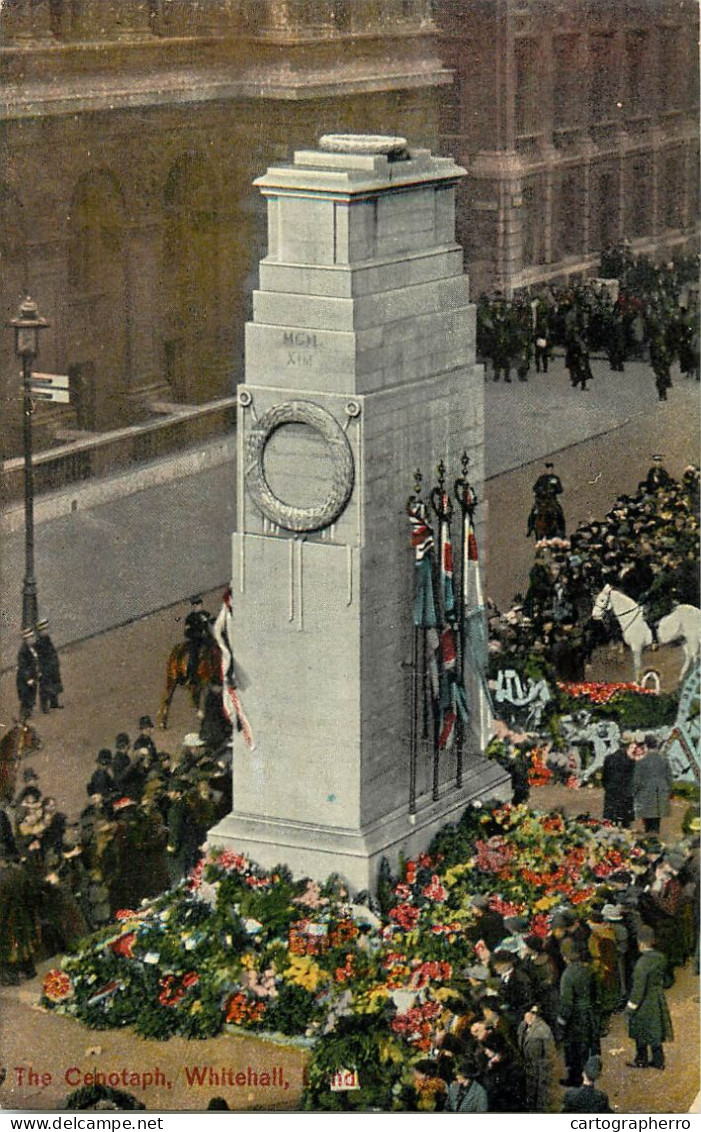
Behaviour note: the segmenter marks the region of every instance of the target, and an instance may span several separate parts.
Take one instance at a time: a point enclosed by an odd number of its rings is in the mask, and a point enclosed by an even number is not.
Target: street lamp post
[[[24,478],[25,522],[25,572],[22,594],[22,628],[34,628],[37,620],[37,587],[34,571],[34,501],[32,455],[32,416],[33,408],[31,394],[32,363],[38,354],[39,331],[48,327],[49,323],[38,315],[37,304],[27,295],[21,304],[18,314],[9,324],[15,330],[15,353],[22,361]]]

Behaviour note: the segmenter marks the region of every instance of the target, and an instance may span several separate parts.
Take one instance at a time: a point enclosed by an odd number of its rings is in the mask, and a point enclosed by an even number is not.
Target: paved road
[[[228,537],[234,521],[231,462],[214,460],[190,476],[182,463],[179,477],[168,483],[165,467],[158,465],[123,484],[93,486],[78,495],[79,511],[51,516],[56,503],[42,502],[44,514],[37,530],[40,594],[55,595],[41,606],[54,620],[66,689],[64,710],[35,718],[45,745],[30,757],[46,795],[53,795],[72,818],[85,803],[85,787],[99,747],[112,744],[119,729],[135,735],[139,714],[156,712],[162,694],[165,655],[181,633],[182,598],[196,588],[214,591],[206,595],[210,610],[216,608],[217,589],[228,574]],[[591,511],[601,515],[620,491],[635,488],[656,449],[665,451],[670,471],[677,475],[697,451],[698,386],[677,382],[667,406],[648,398],[649,370],[631,366],[630,380],[639,393],[622,409],[609,385],[610,407],[593,403],[605,381],[580,398],[572,392],[560,365],[553,373],[526,386],[486,386],[490,479],[486,488],[489,511],[489,591],[508,600],[532,561],[532,545],[522,537],[537,460],[557,449],[557,465],[566,486],[565,508],[572,523]],[[670,995],[679,1040],[671,1046],[663,1090],[623,1066],[629,1045],[619,1017],[605,1043],[607,1089],[619,1112],[685,1112],[697,1090],[698,980],[687,969]],[[16,1065],[28,1043],[36,1048],[35,988],[2,991],[0,1004],[10,1021],[0,1045],[0,1062]],[[94,1043],[94,1036],[64,1019],[47,1019],[46,1050],[65,1042],[66,1056],[75,1058]],[[564,805],[571,812],[601,813],[601,791],[547,793],[535,790],[534,806]],[[185,693],[176,693],[169,730],[158,743],[171,752],[198,723]],[[22,527],[5,535],[5,577],[17,593],[21,582]],[[109,1031],[99,1038],[110,1061],[127,1064],[136,1056],[133,1035]],[[137,1055],[177,1066],[191,1053],[178,1041],[155,1048],[139,1039]],[[8,724],[16,707],[13,673],[9,669],[0,676],[0,723]],[[253,1062],[257,1045],[241,1042],[226,1053],[236,1068]],[[559,404],[545,429],[539,415],[532,428],[522,428],[534,404]],[[218,1064],[222,1046],[204,1042],[198,1061]],[[676,806],[661,833],[668,838],[678,828],[683,808]],[[37,1110],[56,1098],[13,1098],[9,1101]],[[10,601],[2,608],[6,625],[12,625]],[[605,377],[604,366],[596,367],[597,380]],[[124,486],[136,488],[129,495],[119,494]]]
[[[173,460],[157,461],[145,468],[37,500],[36,515],[36,570],[41,614],[50,618],[52,638],[60,647],[178,602],[194,591],[212,589],[225,583],[230,569],[230,533],[235,523],[233,436],[202,447]],[[601,443],[590,467],[579,467],[576,480],[566,482],[565,508],[575,522],[626,487],[628,472],[634,467],[633,480],[642,478],[652,451],[681,452],[682,465],[695,457],[699,385],[684,379],[676,380],[667,404],[657,402],[650,367],[639,363],[629,365],[624,374],[611,374],[606,363],[594,361],[594,380],[586,393],[571,390],[562,359],[556,359],[548,375],[533,375],[527,384],[485,382],[490,560],[488,591],[503,602],[523,585],[523,569],[530,548],[519,545],[530,503],[531,463],[597,436],[614,436],[625,428],[629,452],[607,462],[608,443]],[[22,508],[6,513],[1,523],[0,668],[15,663],[24,557]],[[503,473],[526,466],[522,481],[502,495]],[[586,482],[600,474],[599,486],[590,491]],[[501,580],[503,562],[515,568]]]

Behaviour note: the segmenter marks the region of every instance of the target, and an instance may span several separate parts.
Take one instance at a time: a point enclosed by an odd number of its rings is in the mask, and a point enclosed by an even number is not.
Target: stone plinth
[[[357,889],[373,884],[381,858],[419,852],[441,825],[458,817],[471,798],[504,796],[504,772],[481,756],[473,734],[459,789],[455,752],[441,754],[437,788],[428,740],[420,748],[416,772],[416,813],[410,813],[410,754],[414,570],[406,505],[418,466],[430,482],[440,459],[457,476],[463,451],[470,453],[470,478],[481,495],[484,441],[482,368],[475,364],[475,313],[454,232],[454,191],[464,171],[448,160],[410,149],[402,139],[323,138],[318,151],[296,153],[293,165],[271,169],[256,182],[268,199],[269,245],[247,330],[246,384],[239,389],[237,531],[233,537],[233,589],[236,657],[249,682],[243,698],[257,744],[253,752],[236,742],[234,761],[234,811],[210,834],[210,842],[234,844],[265,866],[286,861],[294,871],[321,877],[338,870]]]

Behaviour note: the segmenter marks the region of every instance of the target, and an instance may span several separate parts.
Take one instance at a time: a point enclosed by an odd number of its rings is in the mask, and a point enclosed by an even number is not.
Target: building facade
[[[666,258],[675,251],[696,251],[699,170],[698,77],[698,7],[694,0],[439,0],[434,7],[441,28],[443,61],[455,72],[454,85],[444,91],[440,147],[468,169],[459,204],[458,238],[465,248],[474,294],[500,288],[508,297],[519,287],[595,273],[601,250],[626,238],[635,250]]]
[[[230,426],[243,362],[243,330],[265,237],[264,213],[252,183],[262,170],[331,131],[397,134],[453,158],[469,171],[458,196],[457,237],[464,249],[474,295],[595,272],[601,249],[625,237],[638,249],[662,255],[692,247],[698,213],[698,16],[695,0],[8,0],[0,6],[0,63],[3,79],[0,245],[2,309],[7,322],[28,289],[50,323],[36,368],[71,376],[71,407],[38,406],[35,417],[36,449],[51,452],[120,430],[149,427],[99,458],[92,449],[65,457],[61,476],[39,476],[39,490],[109,469],[117,458],[140,461]],[[21,449],[21,415],[12,334],[0,335],[3,457],[17,457]],[[21,462],[16,462],[12,491],[21,483]]]
[[[1,210],[2,304],[5,321],[13,317],[27,289],[52,327],[43,335],[37,369],[71,376],[71,409],[39,406],[34,420],[37,448],[150,421],[172,406],[205,405],[231,396],[242,371],[243,336],[258,259],[265,245],[265,214],[252,182],[267,166],[330,131],[405,132],[415,144],[436,145],[440,86],[451,78],[441,63],[427,0],[92,0],[5,0],[0,10],[0,61],[3,71]],[[1,345],[4,457],[17,456],[21,442],[17,371],[11,332],[4,332]],[[157,447],[168,450],[167,434],[161,431]],[[150,440],[141,458],[156,453]]]

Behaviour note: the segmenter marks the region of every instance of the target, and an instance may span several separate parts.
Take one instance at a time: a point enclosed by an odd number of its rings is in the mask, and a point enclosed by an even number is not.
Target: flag
[[[453,555],[449,521],[444,513],[441,523],[440,535],[441,539],[441,591],[444,621],[453,621],[455,614],[455,602],[453,578]]]
[[[212,632],[220,650],[221,660],[222,706],[227,719],[233,726],[237,725],[241,731],[247,746],[251,749],[255,747],[251,726],[246,716],[237,692],[233,648],[233,609],[231,588],[227,587],[223,597],[221,609],[215,620]]]
[[[433,700],[437,702],[440,692],[437,653],[441,641],[437,632],[438,618],[434,589],[432,559],[435,543],[433,532],[427,520],[426,504],[417,501],[409,507],[409,517],[412,528],[411,541],[415,556],[415,578],[414,627],[425,630],[426,670]]]
[[[441,637],[441,693],[440,698],[441,718],[438,741],[438,750],[450,750],[455,736],[456,725],[459,717],[463,725],[467,722],[468,714],[465,693],[457,678],[457,640],[454,624],[449,624],[444,627]]]
[[[464,522],[463,595],[463,647],[465,683],[469,701],[473,704],[473,717],[477,722],[479,730],[478,739],[483,750],[491,736],[493,709],[487,683],[488,642],[486,608],[483,596],[477,542],[470,514],[466,509]]]
[[[438,740],[438,750],[449,750],[452,746],[459,717],[464,724],[467,720],[467,706],[464,690],[458,681],[457,658],[457,642],[453,577],[453,559],[450,526],[446,510],[446,501],[444,495],[440,532],[440,588],[443,622],[440,644],[440,720]]]

